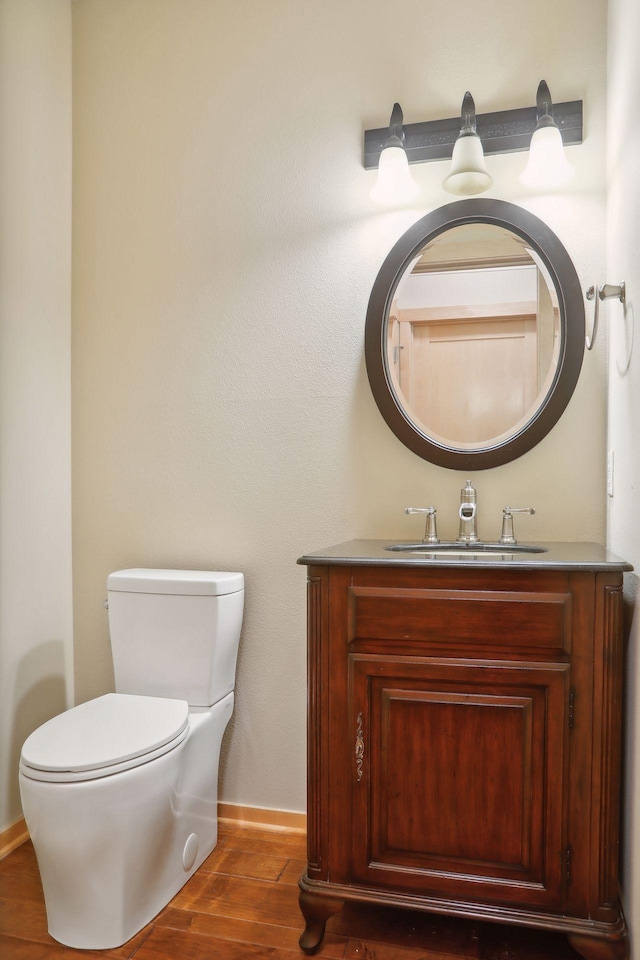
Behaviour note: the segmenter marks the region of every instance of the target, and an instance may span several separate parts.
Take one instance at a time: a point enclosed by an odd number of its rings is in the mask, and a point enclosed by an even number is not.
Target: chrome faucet
[[[535,515],[535,509],[531,507],[523,508],[515,508],[506,506],[503,510],[502,530],[499,542],[501,544],[515,545],[517,542],[514,535],[513,522],[513,513],[521,513],[531,515]]]
[[[471,481],[467,480],[460,492],[459,519],[459,533],[455,543],[466,544],[473,544],[480,543],[477,528],[477,492]],[[517,508],[508,506],[503,509],[502,527],[501,536],[495,545],[513,546],[517,544],[514,534],[513,525],[513,514],[517,513],[534,515],[536,511],[533,507]],[[424,514],[426,521],[424,536],[422,540],[422,544],[440,544],[436,524],[436,509],[434,505],[427,507],[405,507],[405,514]],[[454,546],[454,541],[444,542],[444,546]]]
[[[425,534],[422,541],[425,545],[429,543],[436,544],[440,542],[437,534],[436,517],[436,508],[432,506],[424,508],[406,507],[405,514],[426,514]]]
[[[479,539],[477,532],[477,493],[470,480],[466,480],[466,486],[462,488],[460,496],[459,519],[460,517],[459,533],[457,538],[457,542],[464,543],[476,543]]]

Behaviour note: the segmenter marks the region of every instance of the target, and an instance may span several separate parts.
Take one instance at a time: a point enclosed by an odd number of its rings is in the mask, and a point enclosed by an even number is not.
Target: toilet
[[[236,663],[244,600],[244,576],[240,573],[131,568],[110,574],[107,581],[108,609],[116,691],[82,704],[48,721],[30,735],[21,751],[19,778],[24,815],[35,850],[43,886],[50,935],[61,944],[82,949],[110,949],[127,942],[167,904],[212,851],[217,841],[217,784],[221,740],[233,710]]]

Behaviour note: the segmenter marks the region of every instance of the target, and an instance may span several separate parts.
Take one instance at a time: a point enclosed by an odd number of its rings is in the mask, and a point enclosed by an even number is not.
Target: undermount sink
[[[442,542],[435,544],[418,542],[416,543],[401,543],[385,546],[386,550],[396,552],[408,552],[431,556],[455,556],[466,557],[494,555],[500,556],[518,554],[537,554],[547,552],[546,548],[537,546],[520,544],[507,544],[480,542],[471,543],[451,542]]]

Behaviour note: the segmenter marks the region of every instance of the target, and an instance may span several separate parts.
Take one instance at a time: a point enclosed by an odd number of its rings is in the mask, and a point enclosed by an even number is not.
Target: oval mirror
[[[533,447],[551,430],[568,404],[581,370],[584,342],[584,301],[575,268],[558,238],[538,217],[512,204],[499,200],[475,199],[450,203],[419,220],[400,238],[384,262],[373,287],[367,313],[365,337],[366,366],[372,391],[385,421],[401,441],[424,459],[452,469],[484,469],[512,461]]]

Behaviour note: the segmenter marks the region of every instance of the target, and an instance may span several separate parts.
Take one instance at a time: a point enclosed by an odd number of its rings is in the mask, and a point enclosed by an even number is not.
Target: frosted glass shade
[[[385,205],[391,205],[409,202],[417,197],[419,193],[419,188],[411,175],[405,150],[400,146],[390,146],[384,148],[380,154],[377,181],[369,195],[374,202]]]
[[[560,130],[554,125],[548,125],[537,128],[532,137],[527,164],[519,180],[524,186],[534,189],[547,189],[560,186],[567,182],[573,175],[573,169],[566,159]]]
[[[494,181],[486,169],[483,150],[481,141],[477,134],[460,134],[454,145],[451,164],[451,171],[443,183],[443,188],[453,194],[468,196],[482,193],[491,187]]]

